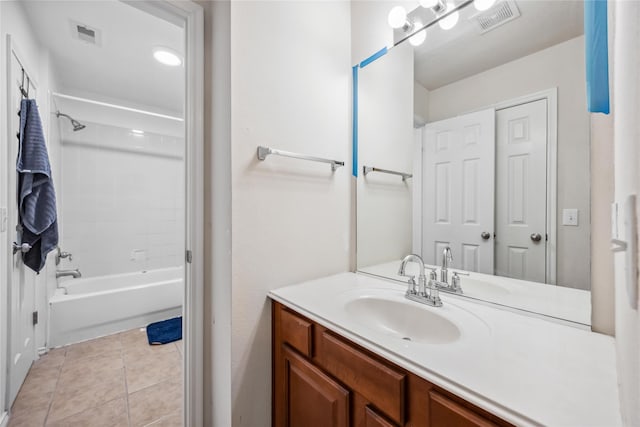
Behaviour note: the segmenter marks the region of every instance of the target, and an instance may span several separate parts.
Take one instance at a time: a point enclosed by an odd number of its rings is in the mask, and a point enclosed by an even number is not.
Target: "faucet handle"
[[[408,283],[408,287],[407,292],[413,294],[417,293],[416,292],[416,287],[415,276],[410,276],[408,275],[404,277],[409,277],[409,280],[406,282]]]
[[[430,269],[429,278],[430,281],[437,281],[437,268],[433,267],[435,268],[428,268]]]

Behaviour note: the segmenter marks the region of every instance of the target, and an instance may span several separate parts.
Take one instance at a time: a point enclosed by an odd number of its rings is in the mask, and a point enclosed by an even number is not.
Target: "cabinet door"
[[[430,427],[494,427],[498,425],[454,401],[436,392],[430,392]]]
[[[285,426],[290,427],[347,427],[349,423],[349,392],[302,357],[285,346],[283,354],[285,381]]]
[[[382,416],[377,413],[374,409],[369,406],[365,407],[365,427],[397,427],[396,425],[387,420]]]

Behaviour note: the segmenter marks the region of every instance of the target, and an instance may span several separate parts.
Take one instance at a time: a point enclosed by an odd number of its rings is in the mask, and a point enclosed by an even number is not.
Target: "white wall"
[[[261,145],[350,162],[350,82],[351,78],[349,1],[276,2],[231,2],[231,54],[232,235],[232,384],[233,426],[269,426],[271,417],[271,312],[267,292],[271,289],[348,270],[350,251],[350,171],[347,166],[331,173],[329,165],[272,156],[262,163],[256,159],[256,146]]]
[[[73,254],[73,261],[63,260],[59,268],[79,268],[84,277],[90,277],[178,266],[183,264],[184,230],[184,138],[147,133],[141,136],[135,135],[128,129],[84,121],[79,114],[77,118],[88,126],[74,133],[68,120],[60,118],[62,130],[62,183],[58,191],[62,196],[61,222],[64,231],[59,247]],[[74,117],[75,110],[64,111]]]
[[[589,116],[586,110],[584,60],[584,37],[581,36],[517,60],[429,92],[429,121],[435,121],[454,116],[497,103],[554,87],[558,87],[558,152],[557,221],[558,225],[557,244],[557,284],[582,289],[590,289],[590,190],[590,127]],[[579,212],[579,226],[562,226],[562,208],[577,208]]]
[[[361,268],[402,258],[411,252],[412,214],[412,179],[403,182],[398,176],[377,173],[363,174],[362,167],[366,166],[411,173],[413,168],[413,47],[405,43],[392,49],[384,56],[358,71],[358,129],[359,133],[357,195],[357,267]],[[394,6],[394,2],[351,2],[352,63],[357,64],[382,48],[391,44],[394,34],[386,22],[388,11]]]
[[[610,8],[609,21],[611,25],[609,32],[614,38],[613,65],[613,103],[615,146],[615,201],[622,202],[631,194],[640,195],[640,151],[638,144],[640,133],[640,85],[638,79],[640,72],[640,36],[636,27],[640,19],[640,2],[609,2]],[[626,288],[626,253],[617,253],[615,257],[615,320],[618,378],[620,391],[622,414],[625,425],[632,426],[640,425],[640,308],[632,309]],[[637,259],[632,262],[638,263]]]

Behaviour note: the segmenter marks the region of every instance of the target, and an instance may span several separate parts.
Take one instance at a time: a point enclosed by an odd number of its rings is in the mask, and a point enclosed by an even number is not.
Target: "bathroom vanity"
[[[617,395],[613,338],[580,329],[477,304],[442,294],[443,307],[428,307],[404,298],[404,286],[362,274],[345,273],[271,291],[273,310],[273,426],[463,426],[516,425],[610,426],[621,425]]]
[[[506,422],[377,355],[357,345],[349,340],[277,302],[273,302],[274,418],[274,426],[342,427],[351,426],[386,427],[410,425],[415,426],[471,426],[512,425]]]

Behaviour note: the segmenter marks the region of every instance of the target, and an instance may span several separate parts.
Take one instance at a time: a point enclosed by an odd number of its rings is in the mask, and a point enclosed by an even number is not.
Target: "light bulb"
[[[403,27],[406,22],[407,18],[407,14],[405,9],[401,6],[396,6],[389,11],[388,20],[388,24],[394,29]]]
[[[482,11],[486,10],[490,8],[495,4],[496,0],[474,0],[474,6],[478,11]]]
[[[431,8],[435,7],[438,3],[439,0],[419,0],[419,4],[424,8]]]
[[[456,11],[445,18],[439,21],[439,26],[444,30],[448,30],[452,28],[457,24],[459,17],[459,13],[460,12]],[[444,13],[447,13],[454,9],[455,5],[451,2],[447,2],[446,9]]]
[[[425,41],[426,37],[426,29],[424,29],[415,34],[409,38],[409,43],[413,46],[418,46],[422,44]]]

